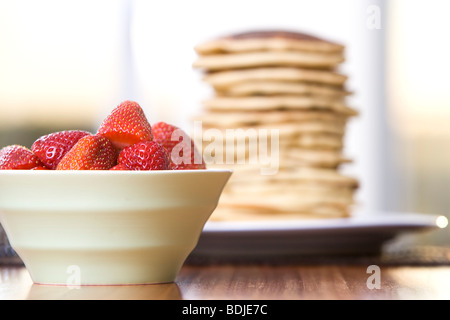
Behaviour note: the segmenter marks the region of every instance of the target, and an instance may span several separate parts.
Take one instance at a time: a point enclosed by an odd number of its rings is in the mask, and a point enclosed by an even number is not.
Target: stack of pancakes
[[[233,143],[224,143],[222,148],[214,149],[214,163],[209,168],[232,168],[234,173],[223,193],[218,207],[210,220],[253,220],[345,217],[350,216],[358,181],[339,172],[340,165],[352,161],[342,154],[347,121],[358,113],[346,104],[346,98],[350,93],[344,88],[348,77],[338,72],[337,68],[344,60],[344,46],[301,33],[284,31],[259,31],[238,34],[219,38],[195,46],[198,57],[193,67],[204,71],[204,81],[214,89],[214,95],[204,102],[203,114],[195,119],[202,121],[203,131],[210,129],[218,130],[226,137],[233,133]],[[244,148],[245,162],[238,158],[239,148]],[[269,170],[267,161],[263,161],[265,151],[272,161]],[[209,142],[203,136],[202,146],[208,148]],[[256,132],[259,136],[257,141],[249,136]],[[273,159],[279,160],[275,169]]]

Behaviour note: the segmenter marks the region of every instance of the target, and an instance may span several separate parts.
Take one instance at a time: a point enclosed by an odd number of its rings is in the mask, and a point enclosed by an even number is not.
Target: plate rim
[[[378,212],[374,214],[357,214],[350,217],[342,218],[283,220],[276,221],[272,220],[260,221],[207,221],[203,229],[203,233],[207,234],[224,233],[240,233],[294,231],[324,231],[328,230],[332,231],[339,230],[378,228],[384,227],[389,228],[397,228],[401,229],[408,228],[432,228],[440,228],[436,221],[441,215],[423,213],[403,212]]]

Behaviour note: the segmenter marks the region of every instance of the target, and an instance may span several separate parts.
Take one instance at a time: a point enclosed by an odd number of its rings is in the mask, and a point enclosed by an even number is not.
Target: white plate
[[[201,235],[197,246],[191,255],[191,260],[216,258],[220,260],[228,258],[249,259],[260,257],[281,257],[310,255],[351,254],[371,254],[379,252],[385,242],[402,233],[438,229],[438,216],[426,214],[408,213],[385,213],[369,214],[362,214],[349,218],[296,221],[238,222],[208,222]]]

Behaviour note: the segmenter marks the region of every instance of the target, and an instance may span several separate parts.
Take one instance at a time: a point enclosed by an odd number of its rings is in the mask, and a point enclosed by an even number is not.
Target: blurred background
[[[371,0],[248,0],[244,1],[170,0],[162,1],[128,0],[0,0],[0,147],[12,144],[21,144],[29,147],[41,135],[60,130],[83,129],[95,132],[104,117],[123,99],[138,100],[152,123],[161,120],[175,124],[187,130],[194,124],[190,119],[201,111],[201,101],[209,96],[211,89],[201,81],[201,74],[191,66],[196,57],[193,47],[200,42],[225,34],[247,30],[275,28],[301,31],[344,44],[347,58],[341,71],[349,76],[349,89],[355,93],[349,100],[351,106],[362,113],[349,124],[346,139],[346,154],[355,161],[344,170],[360,179],[362,185],[357,196],[363,210],[357,214],[377,214],[384,211],[417,212],[449,216],[450,198],[447,193],[450,188],[450,85],[450,44],[445,35],[450,26],[447,15],[450,10],[450,2],[445,0],[397,0],[393,1]],[[447,228],[430,234],[418,235],[411,240],[423,243],[450,245],[450,232]]]

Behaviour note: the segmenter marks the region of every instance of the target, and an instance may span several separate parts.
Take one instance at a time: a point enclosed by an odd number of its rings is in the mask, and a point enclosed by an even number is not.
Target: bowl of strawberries
[[[133,101],[125,101],[112,110],[95,133],[79,130],[70,130],[52,133],[38,138],[31,147],[12,145],[0,149],[0,220],[12,247],[24,263],[35,284],[78,285],[112,285],[143,284],[173,282],[185,260],[195,247],[205,224],[216,207],[223,189],[231,175],[231,171],[207,169],[201,154],[187,134],[175,126],[162,122],[151,125],[139,104]]]

